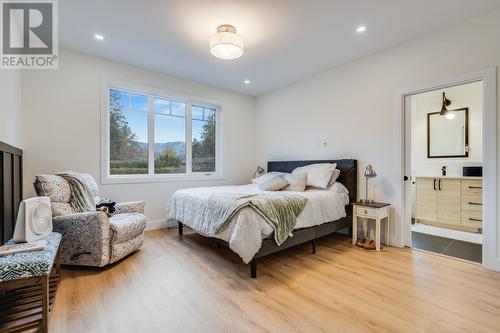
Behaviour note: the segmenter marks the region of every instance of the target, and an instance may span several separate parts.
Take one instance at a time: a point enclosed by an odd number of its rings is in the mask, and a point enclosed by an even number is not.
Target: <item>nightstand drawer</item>
[[[368,207],[357,207],[356,210],[358,216],[363,217],[373,217],[373,218],[377,217],[378,212],[377,209]]]

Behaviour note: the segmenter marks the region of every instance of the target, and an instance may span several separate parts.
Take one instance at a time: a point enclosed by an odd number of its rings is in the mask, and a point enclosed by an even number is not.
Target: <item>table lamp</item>
[[[254,178],[260,177],[261,176],[265,174],[266,173],[264,169],[260,166],[257,166],[257,168],[255,172],[254,173]]]
[[[368,181],[370,178],[374,178],[378,175],[371,164],[368,164],[365,170],[364,175],[366,179],[365,183],[366,185],[365,194],[365,198],[364,202],[362,199],[362,202],[367,203],[371,203],[374,201],[369,199],[368,198]]]

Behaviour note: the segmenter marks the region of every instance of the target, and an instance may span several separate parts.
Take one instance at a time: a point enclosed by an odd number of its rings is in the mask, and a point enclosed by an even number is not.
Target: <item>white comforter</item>
[[[263,193],[255,183],[250,185],[195,188],[176,191],[167,204],[167,221],[176,220],[188,226],[198,232],[207,236],[219,238],[228,242],[230,248],[242,258],[247,264],[259,250],[262,243],[262,239],[272,234],[273,230],[254,210],[248,207],[242,209],[220,233],[214,234],[212,225],[207,213],[207,199],[214,193],[239,193],[244,194]],[[295,230],[337,220],[346,216],[345,206],[349,201],[348,194],[321,190],[309,190],[305,192],[288,192],[309,198],[307,204],[298,218]]]

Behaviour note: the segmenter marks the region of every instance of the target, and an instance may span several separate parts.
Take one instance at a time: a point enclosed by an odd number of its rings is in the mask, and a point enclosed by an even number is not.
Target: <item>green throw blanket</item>
[[[66,180],[69,184],[71,192],[71,196],[70,203],[74,211],[78,213],[92,211],[96,211],[95,201],[92,192],[90,188],[82,177],[78,173],[70,172],[59,173],[58,175]]]
[[[208,201],[208,209],[210,216],[210,220],[215,222],[214,231],[217,235],[242,208],[249,207],[256,211],[274,230],[274,239],[279,246],[287,239],[295,227],[298,217],[304,208],[307,202],[307,198],[292,194],[279,193],[273,194],[253,194],[247,195],[234,193],[236,194],[215,194],[210,197]]]

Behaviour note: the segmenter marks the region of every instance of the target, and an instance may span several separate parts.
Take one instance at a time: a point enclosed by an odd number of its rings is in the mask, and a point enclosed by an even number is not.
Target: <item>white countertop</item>
[[[423,178],[442,179],[466,179],[477,180],[481,180],[484,178],[482,177],[463,176],[457,175],[449,175],[445,176],[439,175],[412,175],[412,177],[417,178]]]

